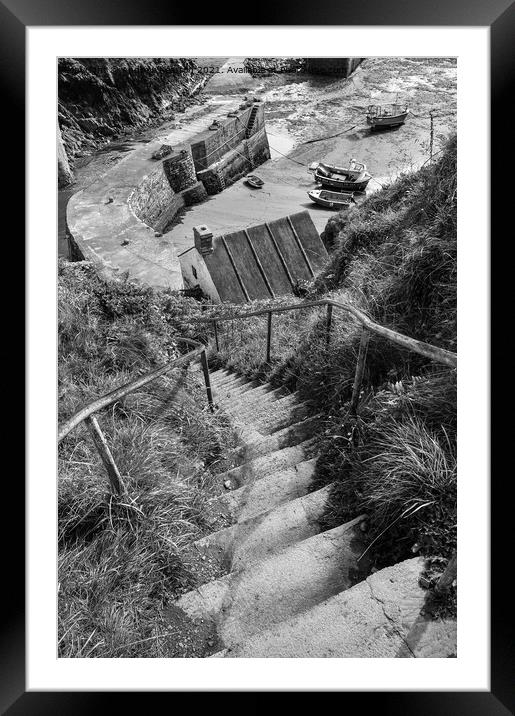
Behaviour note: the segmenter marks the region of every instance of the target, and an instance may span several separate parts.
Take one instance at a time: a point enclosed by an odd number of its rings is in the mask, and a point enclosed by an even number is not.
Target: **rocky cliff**
[[[126,132],[141,127],[158,118],[173,118],[174,111],[180,111],[188,100],[205,82],[206,76],[199,73],[196,62],[190,59],[153,59],[141,58],[119,59],[83,59],[63,58],[58,61],[58,117],[64,148],[71,166],[75,157],[89,152]]]
[[[334,75],[348,77],[362,61],[363,58],[339,58],[335,57],[323,58],[277,58],[270,57],[266,58],[245,58],[245,69],[254,76],[265,76],[280,73],[286,73],[305,72],[311,74]]]

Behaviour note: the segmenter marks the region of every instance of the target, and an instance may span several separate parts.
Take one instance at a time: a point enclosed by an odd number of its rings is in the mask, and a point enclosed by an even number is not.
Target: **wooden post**
[[[430,154],[430,160],[432,160],[433,154],[434,129],[434,119],[433,110],[431,110],[430,113],[430,146],[429,150]]]
[[[266,362],[270,364],[271,356],[271,341],[272,319],[272,312],[270,311],[268,312],[267,331],[267,339],[266,358]]]
[[[455,550],[450,559],[435,588],[435,592],[442,593],[447,592],[456,578],[457,572],[457,553]]]
[[[217,352],[219,352],[219,343],[218,332],[217,321],[213,319],[213,323],[215,342]]]
[[[326,345],[329,346],[331,333],[332,319],[332,314],[333,306],[330,304],[328,304],[327,307],[326,331]]]
[[[124,489],[122,478],[115,463],[105,438],[94,415],[92,415],[84,419],[107,472],[112,491],[117,494],[121,494]]]
[[[201,362],[206,388],[208,402],[211,412],[214,412],[214,402],[213,400],[209,369],[205,349],[200,356]]]
[[[351,400],[350,408],[351,414],[356,415],[363,376],[366,359],[366,354],[370,335],[367,329],[363,328],[362,331],[359,348]]]

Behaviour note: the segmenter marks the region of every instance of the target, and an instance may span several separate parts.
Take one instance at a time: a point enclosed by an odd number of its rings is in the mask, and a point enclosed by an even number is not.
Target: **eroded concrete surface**
[[[388,658],[448,658],[456,656],[456,622],[452,620],[434,620],[421,614],[427,593],[418,585],[419,577],[423,568],[423,559],[414,558],[379,571],[353,587],[334,596],[310,610],[251,637],[237,647],[226,650],[223,654],[226,658]]]

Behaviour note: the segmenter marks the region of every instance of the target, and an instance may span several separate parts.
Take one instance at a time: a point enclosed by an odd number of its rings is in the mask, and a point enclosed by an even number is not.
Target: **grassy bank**
[[[174,596],[193,587],[207,565],[199,565],[189,547],[193,540],[214,529],[204,505],[214,489],[214,475],[222,466],[223,455],[236,442],[228,422],[209,413],[202,380],[195,372],[177,369],[99,413],[98,418],[127,488],[122,498],[109,494],[106,474],[84,424],[72,432],[59,446],[58,524],[59,546],[59,654],[63,657],[161,657],[201,655],[205,641],[176,623],[168,608]],[[200,338],[191,321],[200,309],[196,301],[166,292],[158,292],[127,282],[105,282],[87,265],[61,263],[59,270],[59,420],[64,420],[93,399],[179,355],[178,335]]]
[[[368,346],[363,394],[357,419],[349,415],[349,404],[361,332],[360,326],[346,314],[335,311],[329,345],[325,335],[325,309],[313,308],[273,316],[272,362],[265,363],[266,317],[225,323],[220,335],[221,351],[218,360],[248,375],[286,384],[325,416],[325,430],[315,487],[334,482],[325,520],[328,528],[365,511],[369,516],[370,555],[375,569],[418,553],[428,556],[436,574],[456,546],[456,371],[438,365],[378,337],[372,337]],[[323,238],[331,253],[326,270],[306,290],[305,298],[333,297],[354,304],[382,325],[448,350],[456,351],[456,141],[453,137],[432,164],[405,176],[373,195],[349,214],[338,214],[329,221]],[[227,316],[232,309],[226,306],[217,310]],[[267,304],[253,304],[248,311]]]

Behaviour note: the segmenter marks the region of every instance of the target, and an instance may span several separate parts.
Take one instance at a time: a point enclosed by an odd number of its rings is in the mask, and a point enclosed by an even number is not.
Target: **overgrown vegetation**
[[[429,557],[432,567],[445,564],[456,544],[456,373],[374,335],[369,342],[359,415],[350,416],[349,405],[362,327],[346,313],[335,310],[329,344],[327,340],[325,309],[319,307],[274,315],[271,363],[265,363],[266,316],[220,324],[221,361],[251,376],[288,384],[325,417],[326,427],[315,487],[334,482],[325,520],[328,528],[365,511],[369,516],[370,555],[376,568],[419,554]],[[332,253],[327,268],[309,288],[304,299],[330,297],[355,305],[380,324],[450,351],[456,351],[456,140],[453,136],[433,163],[404,176],[370,197],[350,214],[338,214],[329,221],[323,238]],[[229,316],[232,309],[226,306],[214,311]],[[255,310],[262,305],[253,304],[248,310]]]
[[[169,604],[175,595],[194,586],[198,567],[188,546],[194,539],[214,529],[204,505],[214,489],[214,475],[228,449],[236,443],[231,428],[221,417],[212,415],[207,408],[205,388],[194,372],[177,369],[99,413],[99,421],[124,481],[125,493],[119,497],[109,493],[107,476],[85,426],[81,425],[62,441],[59,451],[58,525],[59,543],[59,655],[65,657],[160,657],[201,655],[203,640],[184,638],[185,630],[170,619]],[[104,282],[88,264],[59,264],[59,417],[61,422],[94,399],[185,351],[177,341],[177,335],[201,339],[192,321],[201,308],[196,301],[168,292],[158,292],[126,281]]]

